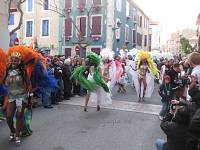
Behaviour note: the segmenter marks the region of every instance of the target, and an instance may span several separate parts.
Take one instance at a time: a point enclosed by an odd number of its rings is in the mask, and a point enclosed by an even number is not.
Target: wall
[[[9,42],[10,38],[9,39],[8,23],[8,5],[5,1],[4,3],[4,0],[0,0],[0,7],[1,5],[0,14],[0,48],[4,48],[2,49],[7,50],[9,46]]]
[[[21,33],[20,38],[23,42],[23,44],[28,44],[28,45],[34,41],[36,39],[39,46],[40,47],[48,47],[53,49],[51,53],[54,54],[58,54],[58,25],[59,17],[58,13],[48,10],[42,10],[42,6],[38,4],[37,5],[37,0],[34,0],[34,9],[32,13],[28,12],[27,11],[26,9],[27,3],[25,2],[22,7],[24,14],[23,19],[23,23],[21,29]],[[50,33],[49,37],[42,37],[41,34],[41,18],[49,18],[50,20],[50,24],[49,22],[50,28]],[[25,37],[25,31],[26,33],[25,22],[29,19],[33,19],[34,21],[34,26],[33,37]],[[57,0],[55,1],[58,6],[59,2],[59,1]],[[50,0],[50,4],[52,5],[52,0]]]

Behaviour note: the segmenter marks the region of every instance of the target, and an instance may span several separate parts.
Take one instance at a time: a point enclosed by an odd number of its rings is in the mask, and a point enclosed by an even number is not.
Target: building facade
[[[19,38],[20,44],[23,44],[41,48],[44,47],[51,49],[51,54],[55,55],[58,54],[58,41],[59,21],[59,14],[56,12],[50,10],[51,6],[52,5],[51,0],[46,0],[39,2],[41,1],[35,0],[27,0],[26,2],[22,4],[23,18],[23,22],[17,36]],[[59,0],[57,0],[53,1],[57,4],[59,4]],[[18,19],[17,14],[17,13],[14,14],[16,15],[14,18]]]
[[[59,32],[61,37],[59,45],[60,49],[62,49],[61,54],[65,54],[67,56],[76,55],[80,55],[81,57],[85,57],[87,51],[93,51],[99,54],[102,48],[111,48],[117,55],[121,49],[129,49],[135,48],[148,50],[149,46],[149,19],[139,7],[131,0],[112,0],[114,1],[106,0],[66,0],[61,5],[67,14],[65,18],[60,18],[60,23],[63,27]]]
[[[161,38],[162,32],[162,28],[159,22],[157,21],[150,20],[150,26],[149,24],[152,33],[151,36],[152,34],[151,39],[151,49],[153,50],[157,50],[161,51],[162,47],[161,46],[161,42],[162,38],[161,40],[162,36]]]
[[[172,33],[169,40],[166,42],[165,47],[165,52],[169,52],[175,55],[182,53],[180,40],[182,36],[183,37],[184,37],[189,40],[190,43],[194,48],[196,44],[194,43],[197,43],[197,38],[195,38],[196,36],[196,31],[192,29],[186,28],[187,29],[183,29],[183,30]]]
[[[199,51],[200,53],[200,12],[199,15],[198,14],[196,25],[197,23],[197,51]]]
[[[0,11],[0,19],[1,17],[0,26],[0,48],[5,49],[3,50],[7,50],[9,46],[9,40],[10,36],[9,38],[8,22],[8,2],[3,0],[1,0],[0,3],[1,8]]]

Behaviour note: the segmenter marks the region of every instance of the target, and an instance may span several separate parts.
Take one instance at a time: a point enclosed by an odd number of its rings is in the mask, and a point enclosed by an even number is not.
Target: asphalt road
[[[155,141],[157,138],[161,138],[165,137],[159,126],[160,122],[157,116],[152,114],[140,113],[116,110],[108,109],[102,109],[101,112],[96,112],[96,108],[89,108],[88,112],[83,112],[83,108],[80,106],[76,106],[70,105],[62,104],[57,106],[50,110],[48,110],[41,108],[34,109],[32,128],[34,131],[33,135],[27,138],[23,139],[21,147],[16,147],[13,143],[9,143],[8,140],[9,131],[7,126],[5,122],[0,124],[0,150],[155,150]],[[135,91],[130,89],[128,90],[126,95],[114,95],[115,99],[113,100],[136,101],[137,101],[136,95],[132,93]],[[156,93],[157,93],[156,89],[151,99],[148,100],[147,103],[156,104],[160,104],[160,100]]]

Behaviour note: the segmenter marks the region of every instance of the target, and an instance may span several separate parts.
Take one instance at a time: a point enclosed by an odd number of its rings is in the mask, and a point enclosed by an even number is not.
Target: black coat
[[[161,128],[167,136],[167,142],[164,144],[163,149],[164,150],[185,150],[186,148],[187,135],[188,127],[184,125],[181,125],[174,121],[171,121],[173,116],[174,115],[168,114],[164,120],[162,122],[160,126]]]
[[[167,85],[164,83],[160,85],[158,92],[162,99],[160,100],[163,102],[168,102],[172,100],[173,98],[174,92],[172,88],[172,85],[170,84]]]

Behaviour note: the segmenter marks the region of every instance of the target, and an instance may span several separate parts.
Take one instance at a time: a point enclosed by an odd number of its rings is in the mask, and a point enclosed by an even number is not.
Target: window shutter
[[[137,31],[133,30],[132,35],[132,41],[134,45],[136,42],[136,32]]]
[[[93,16],[92,19],[92,35],[101,35],[101,30],[102,26],[101,19],[103,17],[99,16]]]
[[[71,10],[72,4],[72,0],[65,0],[65,9],[69,10],[70,8]]]
[[[65,19],[65,36],[67,37],[72,36],[72,18],[69,18]]]
[[[79,0],[79,8],[85,8],[86,2],[86,0]]]
[[[84,36],[86,35],[86,17],[81,17],[80,20],[80,27],[81,35]]]
[[[93,0],[93,5],[96,6],[100,6],[101,4],[101,0]]]
[[[71,48],[65,48],[65,57],[67,58],[71,56]]]
[[[99,55],[100,55],[101,48],[91,48],[91,51]]]

